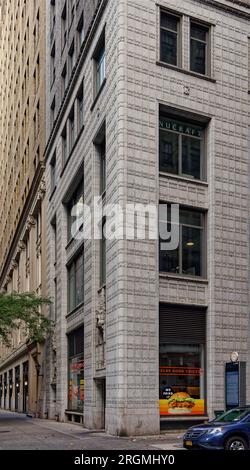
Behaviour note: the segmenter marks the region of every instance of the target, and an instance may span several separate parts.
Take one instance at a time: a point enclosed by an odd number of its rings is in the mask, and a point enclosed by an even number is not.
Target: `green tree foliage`
[[[42,342],[46,337],[51,327],[51,321],[43,315],[40,308],[44,305],[48,305],[52,302],[49,299],[36,296],[34,293],[20,293],[4,294],[0,293],[0,337],[7,346],[10,344],[10,336],[12,331],[19,328],[21,326],[24,328],[27,335],[27,342]]]

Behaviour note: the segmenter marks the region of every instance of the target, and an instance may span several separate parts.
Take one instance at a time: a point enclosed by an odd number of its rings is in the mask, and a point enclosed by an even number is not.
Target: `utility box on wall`
[[[246,406],[246,362],[231,362],[225,364],[225,398],[226,410],[240,406]]]

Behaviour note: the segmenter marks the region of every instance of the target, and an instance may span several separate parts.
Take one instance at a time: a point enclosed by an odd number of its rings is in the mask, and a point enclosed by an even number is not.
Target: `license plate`
[[[186,441],[185,444],[187,446],[192,446],[193,445],[192,441]]]

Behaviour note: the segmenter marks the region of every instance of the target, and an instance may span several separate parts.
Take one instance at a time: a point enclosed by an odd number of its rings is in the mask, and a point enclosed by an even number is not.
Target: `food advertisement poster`
[[[205,415],[205,402],[203,398],[200,398],[200,387],[189,386],[189,382],[188,378],[198,378],[203,374],[203,370],[199,368],[183,367],[164,367],[160,367],[160,415],[163,416],[196,415]],[[170,381],[168,379],[169,377],[176,378],[176,380],[170,382],[176,385],[169,385]],[[181,384],[177,385],[180,380]],[[185,388],[183,385],[185,383]]]

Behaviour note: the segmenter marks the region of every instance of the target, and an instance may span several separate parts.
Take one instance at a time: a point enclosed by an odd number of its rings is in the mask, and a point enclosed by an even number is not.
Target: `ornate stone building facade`
[[[44,201],[45,193],[44,164],[43,157],[45,146],[45,5],[43,0],[34,2],[23,0],[16,2],[9,0],[1,0],[0,89],[0,199],[1,203],[0,214],[1,225],[0,242],[0,289],[6,292],[35,292],[39,295],[45,295],[45,267],[44,263],[45,241],[45,208]],[[0,343],[0,407],[39,416],[43,416],[43,379],[44,375],[43,346],[35,344],[27,346],[24,331],[13,332],[11,349]]]
[[[247,0],[54,0],[46,2],[46,91],[46,119],[45,178],[47,190],[42,209],[42,222],[44,231],[46,206],[46,231],[40,239],[46,244],[46,272],[41,268],[42,280],[46,279],[46,294],[54,299],[50,313],[55,329],[45,348],[46,367],[39,370],[41,396],[44,400],[41,414],[52,419],[82,423],[89,429],[104,429],[113,435],[157,434],[162,426],[185,425],[212,417],[215,410],[225,406],[225,364],[234,350],[247,367],[247,400],[250,401],[249,340],[249,142],[248,138],[250,5]],[[84,202],[93,212],[95,196],[98,207],[117,203],[125,210],[127,204],[138,204],[142,213],[149,204],[158,210],[162,204],[178,204],[180,223],[178,227],[179,245],[175,250],[160,249],[162,240],[123,236],[118,239],[105,239],[102,233],[95,240],[93,235],[84,239],[78,236],[83,228],[74,226],[76,215],[81,213]],[[1,252],[3,258],[1,284],[3,288],[16,288],[19,259],[26,253],[27,223],[31,227],[30,242],[44,267],[44,256],[39,254],[39,219],[35,222],[37,211],[36,197],[31,197],[25,220],[11,246],[6,245],[11,230],[4,231]],[[7,120],[3,115],[1,141],[1,177],[6,189],[9,174],[6,148]],[[2,388],[11,384],[10,364],[16,365],[9,354],[1,363]],[[10,202],[4,206],[6,190],[1,192],[4,228]],[[160,210],[160,228],[169,229],[167,213]],[[31,351],[32,364],[42,364],[40,351]],[[98,223],[101,232],[107,222],[104,216]],[[11,113],[11,102],[6,112]]]
[[[174,425],[181,420],[188,423],[212,416],[215,409],[224,407],[224,368],[232,350],[238,351],[241,359],[249,364],[248,252],[249,248],[248,221],[248,110],[249,102],[248,59],[250,10],[248,2],[200,0],[133,0],[105,0],[91,3],[96,9],[92,21],[82,28],[85,11],[76,9],[92,2],[58,2],[50,8],[51,23],[56,29],[56,38],[49,43],[47,53],[55,67],[55,87],[50,94],[47,114],[54,117],[46,148],[46,173],[48,205],[47,231],[48,247],[47,279],[50,295],[56,295],[54,353],[50,355],[49,397],[49,416],[81,422],[88,428],[103,428],[117,435],[157,433],[161,424]],[[96,195],[105,203],[125,205],[131,203],[146,204],[174,203],[180,206],[180,246],[172,252],[160,251],[158,240],[76,240],[71,229],[73,207],[79,208],[83,201],[91,207]],[[178,400],[170,398],[177,393],[188,398],[184,406],[178,406]],[[159,222],[166,225],[166,217]]]

